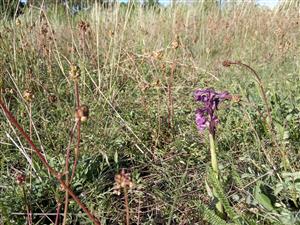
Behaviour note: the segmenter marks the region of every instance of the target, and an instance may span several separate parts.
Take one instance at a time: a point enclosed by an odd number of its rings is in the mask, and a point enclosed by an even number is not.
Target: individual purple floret
[[[196,111],[196,123],[198,130],[203,131],[207,128],[209,124],[207,116],[207,113],[205,109],[201,109],[199,107]]]
[[[202,90],[197,90],[194,92],[194,96],[196,101],[204,103],[206,107],[212,108],[213,109],[217,109],[219,103],[222,101],[226,100],[231,99],[231,95],[227,91],[219,93],[215,92],[214,89],[210,88]]]
[[[210,88],[202,90],[196,90],[194,93],[195,101],[203,103],[203,107],[196,110],[196,121],[197,127],[199,131],[203,131],[206,129],[204,128],[209,128],[210,133],[215,136],[216,127],[219,122],[218,118],[215,114],[215,111],[219,109],[218,108],[219,103],[225,100],[229,100],[232,97],[227,91],[219,93],[214,91],[214,89]]]

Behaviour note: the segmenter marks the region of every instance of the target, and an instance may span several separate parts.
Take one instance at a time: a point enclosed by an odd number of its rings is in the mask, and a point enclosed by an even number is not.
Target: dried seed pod
[[[173,49],[177,49],[179,46],[179,42],[175,41],[173,41],[172,44],[171,44]]]
[[[126,189],[130,190],[134,187],[134,183],[131,180],[130,173],[125,173],[125,171],[123,168],[120,173],[115,176],[115,183],[113,189],[115,194],[120,195],[121,193],[121,189]]]
[[[78,25],[79,29],[85,33],[86,33],[89,28],[90,28],[90,24],[89,23],[82,20],[81,20]]]
[[[24,97],[25,101],[30,102],[32,102],[34,98],[33,92],[29,90],[25,90],[23,93],[23,99]]]
[[[74,81],[79,79],[80,75],[80,69],[79,67],[75,65],[71,65],[70,68],[69,75],[72,80],[74,80]]]
[[[110,30],[108,31],[108,35],[111,39],[114,35],[114,31]]]
[[[20,26],[21,24],[21,20],[18,18],[17,17],[15,24],[16,22],[16,26]]]
[[[75,120],[78,121],[80,120],[82,122],[88,121],[87,120],[89,116],[89,109],[87,105],[81,105],[80,107],[76,109],[75,116]]]
[[[222,62],[222,65],[225,67],[230,67],[232,63],[231,61],[227,60],[226,60]]]
[[[159,50],[157,51],[153,51],[152,53],[152,57],[156,59],[157,60],[161,60],[163,56],[163,50]]]
[[[18,174],[16,177],[16,181],[18,185],[22,185],[26,182],[25,181],[26,178],[24,174]]]
[[[231,99],[233,103],[240,103],[241,101],[241,96],[239,95],[234,95],[230,96],[233,97]]]
[[[50,103],[54,103],[57,102],[57,96],[51,93],[50,95],[49,93],[48,100]]]
[[[180,42],[179,36],[177,34],[176,36],[172,43],[171,44],[171,45],[173,49],[178,49],[176,48],[180,47],[181,43]]]

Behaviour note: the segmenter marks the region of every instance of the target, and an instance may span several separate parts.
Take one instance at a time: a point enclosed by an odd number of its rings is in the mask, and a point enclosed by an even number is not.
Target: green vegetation
[[[80,200],[102,224],[300,224],[300,194],[299,154],[300,148],[300,57],[300,45],[299,12],[297,8],[284,6],[273,10],[246,3],[229,5],[221,10],[213,4],[206,4],[184,5],[177,4],[173,7],[140,7],[136,4],[107,6],[94,5],[86,10],[72,13],[66,7],[40,8],[35,6],[24,8],[24,13],[15,18],[6,16],[0,20],[0,97],[57,174],[47,169],[13,123],[9,122],[7,114],[0,109],[0,224],[91,224],[91,219],[65,190],[68,184]],[[222,102],[217,113],[219,122],[215,137],[219,170],[218,180],[210,169],[211,165],[208,131],[198,132],[195,121],[195,111],[198,106],[193,97],[194,90],[212,88],[218,91],[227,91],[233,96],[231,101]],[[224,214],[220,214],[216,208],[217,201],[224,207]],[[244,64],[254,69],[257,77]],[[32,212],[33,216],[26,216],[26,212]]]

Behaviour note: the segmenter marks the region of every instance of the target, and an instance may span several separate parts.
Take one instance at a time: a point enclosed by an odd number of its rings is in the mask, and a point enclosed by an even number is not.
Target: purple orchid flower
[[[231,99],[233,97],[227,91],[219,93],[210,88],[207,89],[201,90],[196,90],[194,93],[195,100],[204,104],[203,108],[198,108],[196,111],[196,123],[198,130],[202,132],[203,131],[207,128],[208,128],[211,134],[215,136],[216,128],[217,124],[219,123],[219,118],[215,115],[215,111],[218,110],[218,106],[220,102]]]
[[[198,130],[203,131],[207,128],[209,124],[207,116],[207,113],[205,109],[201,109],[199,107],[196,111],[196,123]]]

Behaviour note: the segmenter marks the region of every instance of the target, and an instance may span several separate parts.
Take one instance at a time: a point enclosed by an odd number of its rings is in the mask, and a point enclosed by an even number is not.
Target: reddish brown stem
[[[77,142],[75,152],[74,162],[72,170],[71,178],[69,179],[68,173],[69,171],[69,160],[70,148],[68,148],[67,153],[66,163],[66,167],[65,169],[67,173],[66,176],[66,184],[68,185],[72,183],[72,180],[74,176],[77,164],[78,159],[78,155],[80,142],[80,131],[81,123],[80,119],[77,123]],[[76,101],[76,108],[79,109],[80,107],[80,102],[79,87],[78,82],[76,79],[74,83],[75,87],[74,89]],[[66,224],[67,215],[68,209],[69,197],[68,192],[66,192],[65,197],[64,217],[63,224],[64,225]],[[72,134],[72,138],[73,140],[73,136]]]
[[[75,81],[75,89],[76,103],[76,107],[79,108],[80,106],[80,101],[79,90],[78,81]]]
[[[129,225],[130,223],[130,217],[129,210],[128,195],[128,191],[126,187],[125,186],[124,191],[125,203],[126,217],[126,225]]]
[[[77,166],[77,164],[79,156],[80,139],[81,135],[81,121],[79,120],[77,124],[77,143],[75,149],[74,162],[72,170],[71,178],[70,179],[70,183],[71,183],[74,177],[76,168]]]
[[[70,139],[69,143],[67,147],[66,154],[65,169],[64,174],[65,172],[66,177],[68,177],[69,163],[70,156],[70,152],[71,144],[73,140],[75,128],[77,126],[77,122],[74,127],[72,129],[70,135]],[[67,181],[67,178],[66,179]]]
[[[72,172],[70,180],[70,184],[75,174],[75,172],[77,165],[79,155],[79,151],[81,136],[81,122],[80,117],[77,124],[77,141],[75,149],[74,163],[73,165]],[[80,107],[80,99],[79,90],[78,81],[75,81],[75,87],[76,105],[77,109],[81,108]]]
[[[86,207],[62,179],[60,174],[53,169],[48,163],[41,152],[36,146],[25,131],[24,130],[19,124],[15,118],[5,105],[1,98],[0,99],[0,105],[8,120],[18,129],[21,134],[32,148],[38,157],[51,174],[53,176],[58,180],[61,185],[69,194],[80,207],[87,215],[93,223],[97,225],[101,225],[101,224],[96,218]]]
[[[32,104],[30,101],[29,106],[29,133],[31,139],[32,137],[32,129],[33,125],[32,116]],[[32,172],[33,168],[31,165],[30,170],[30,193],[32,190]],[[32,208],[31,205],[28,205],[30,213],[28,217],[29,221],[29,224],[31,225],[32,223],[31,208]],[[32,147],[30,150],[30,158],[32,163],[33,161],[33,156],[32,158],[33,152]],[[31,197],[31,192],[30,195]]]
[[[74,135],[75,128],[77,125],[76,123],[74,127],[71,131],[70,138],[70,140],[67,149],[66,153],[65,168],[65,172],[64,170],[65,176],[65,181],[68,186],[70,184],[69,179],[69,164],[70,154],[70,150]],[[66,218],[68,209],[69,196],[67,191],[66,190],[65,197],[65,202],[64,213],[64,217],[63,224],[67,223],[66,222]]]
[[[55,225],[59,225],[59,221],[60,213],[61,203],[59,202],[57,203],[57,207],[56,216]]]
[[[257,82],[260,90],[261,97],[263,101],[265,109],[266,113],[267,111],[267,116],[269,120],[270,121],[266,121],[266,124],[269,130],[273,142],[280,151],[284,160],[284,165],[286,169],[289,167],[289,160],[287,156],[285,151],[282,151],[276,139],[276,135],[273,128],[274,128],[273,123],[271,112],[271,108],[269,104],[265,90],[261,79],[255,70],[250,66],[246,64],[239,61],[231,61],[227,60],[223,62],[223,66],[228,67],[232,65],[238,65],[244,67],[249,70],[251,71]]]
[[[262,83],[262,81],[256,71],[250,66],[246,64],[239,61],[224,61],[223,64],[224,66],[228,67],[231,65],[237,65],[242,66],[246,68],[251,71],[257,81],[261,94],[262,99],[264,103],[266,112],[269,119],[269,121],[267,124],[270,132],[273,134],[273,124],[271,112],[271,108],[269,105],[268,101],[264,87]]]

